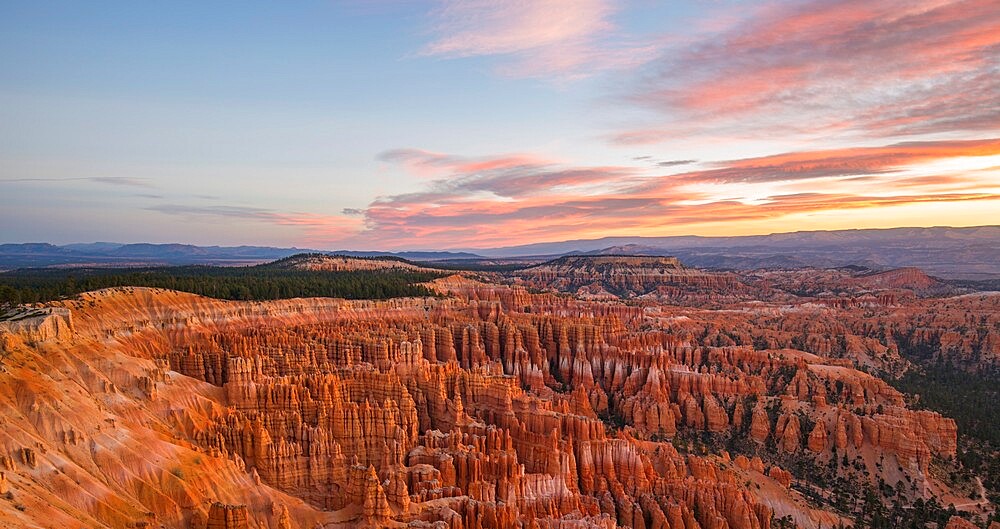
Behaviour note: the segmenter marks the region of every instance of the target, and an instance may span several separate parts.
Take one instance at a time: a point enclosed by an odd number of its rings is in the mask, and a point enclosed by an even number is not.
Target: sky
[[[629,1],[591,0],[373,0],[278,2],[64,2],[0,1],[0,242],[140,242],[291,246],[321,249],[471,249],[606,236],[739,235],[822,229],[1000,224],[1000,3],[995,0]]]

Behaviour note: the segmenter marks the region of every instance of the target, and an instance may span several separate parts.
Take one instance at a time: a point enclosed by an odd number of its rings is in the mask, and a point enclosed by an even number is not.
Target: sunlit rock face
[[[794,486],[810,478],[785,462],[804,460],[837,468],[845,479],[907,483],[912,498],[947,492],[929,470],[932,459],[955,456],[956,423],[933,412],[910,410],[899,392],[856,367],[901,363],[897,342],[880,337],[846,306],[809,300],[733,303],[722,310],[674,306],[649,297],[636,303],[546,293],[455,276],[431,284],[443,298],[355,301],[314,299],[267,302],[227,302],[156,289],[113,289],[58,303],[36,325],[0,326],[4,359],[0,373],[0,487],[14,499],[0,502],[0,525],[16,527],[335,527],[496,527],[769,528],[774,517],[790,516],[800,527],[834,526],[841,515],[805,501]],[[654,259],[625,265],[671,272],[710,292],[728,289],[752,297],[756,279],[703,279],[672,260]],[[921,297],[904,297],[909,320],[870,304],[879,321],[902,328],[924,313]],[[964,297],[937,304],[949,313],[991,310],[990,299]],[[947,336],[947,317],[935,316],[929,329],[961,354],[963,340]],[[623,278],[610,274],[622,289],[646,289],[652,280],[645,275]]]

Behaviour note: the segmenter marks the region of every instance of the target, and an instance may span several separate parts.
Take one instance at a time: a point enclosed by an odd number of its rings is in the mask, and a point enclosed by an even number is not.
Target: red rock
[[[838,415],[836,425],[834,440],[834,446],[839,452],[843,452],[848,447],[847,424],[846,420],[843,415]]]
[[[821,421],[816,423],[808,438],[807,445],[809,450],[815,453],[822,453],[826,448],[827,438],[826,425]]]
[[[703,402],[706,425],[706,429],[711,432],[723,432],[729,425],[728,416],[724,408],[720,406],[714,396],[708,394],[703,397]]]
[[[770,431],[770,420],[765,410],[759,405],[754,408],[750,429],[750,437],[755,441],[762,444],[765,442],[769,435]]]
[[[211,505],[208,516],[206,529],[249,529],[249,520],[246,505],[228,505],[216,502]]]
[[[957,516],[952,516],[949,520],[944,529],[977,529],[977,526],[970,522],[964,519]]]
[[[779,446],[782,451],[789,452],[794,452],[799,449],[801,440],[801,434],[799,420],[797,416],[793,414],[786,414],[779,417],[775,432],[779,440]]]
[[[790,473],[776,466],[772,466],[768,471],[768,476],[775,480],[783,486],[787,488],[791,485],[792,477]]]

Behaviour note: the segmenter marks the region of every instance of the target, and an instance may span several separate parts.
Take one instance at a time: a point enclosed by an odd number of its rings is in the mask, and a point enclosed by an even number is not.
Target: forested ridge
[[[130,268],[25,269],[0,274],[0,304],[42,302],[69,296],[88,291],[117,286],[154,287],[184,291],[215,298],[233,300],[268,300],[301,297],[335,297],[351,299],[381,299],[412,296],[431,296],[435,294],[419,284],[444,275],[431,272],[399,270],[338,272],[291,270],[264,265],[248,267],[221,267],[197,266]]]
[[[991,501],[1000,503],[1000,425],[1000,408],[996,404],[1000,398],[1000,373],[995,370],[982,370],[975,372],[960,369],[945,361],[925,362],[896,380],[889,380],[896,388],[908,395],[908,399],[914,407],[932,409],[955,419],[959,433],[959,444],[958,457],[967,473],[982,476],[982,482]]]

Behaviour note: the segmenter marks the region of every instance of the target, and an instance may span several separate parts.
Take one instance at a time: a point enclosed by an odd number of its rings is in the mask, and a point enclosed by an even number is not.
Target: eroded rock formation
[[[932,412],[911,410],[892,386],[855,368],[876,361],[891,363],[892,347],[859,321],[839,318],[841,308],[815,303],[792,306],[755,305],[723,311],[670,306],[649,299],[633,304],[576,297],[529,293],[525,288],[450,276],[430,285],[448,297],[377,302],[320,299],[238,303],[155,289],[113,289],[52,305],[66,322],[0,330],[5,354],[0,389],[5,421],[0,446],[0,493],[33,498],[22,511],[0,504],[0,521],[35,527],[43,515],[57,522],[81,520],[93,527],[224,527],[403,526],[453,529],[499,527],[690,529],[700,528],[767,529],[775,516],[791,516],[800,527],[831,526],[843,518],[807,505],[795,489],[802,476],[783,464],[804,458],[842,473],[862,468],[867,480],[912,483],[912,497],[927,497],[941,488],[929,470],[933,457],[952,458],[957,450],[955,422]],[[657,257],[646,276],[610,277],[608,285],[634,293],[662,287],[661,268],[674,284],[741,290],[745,284],[705,278]],[[737,454],[698,445],[702,436],[730,440]]]

